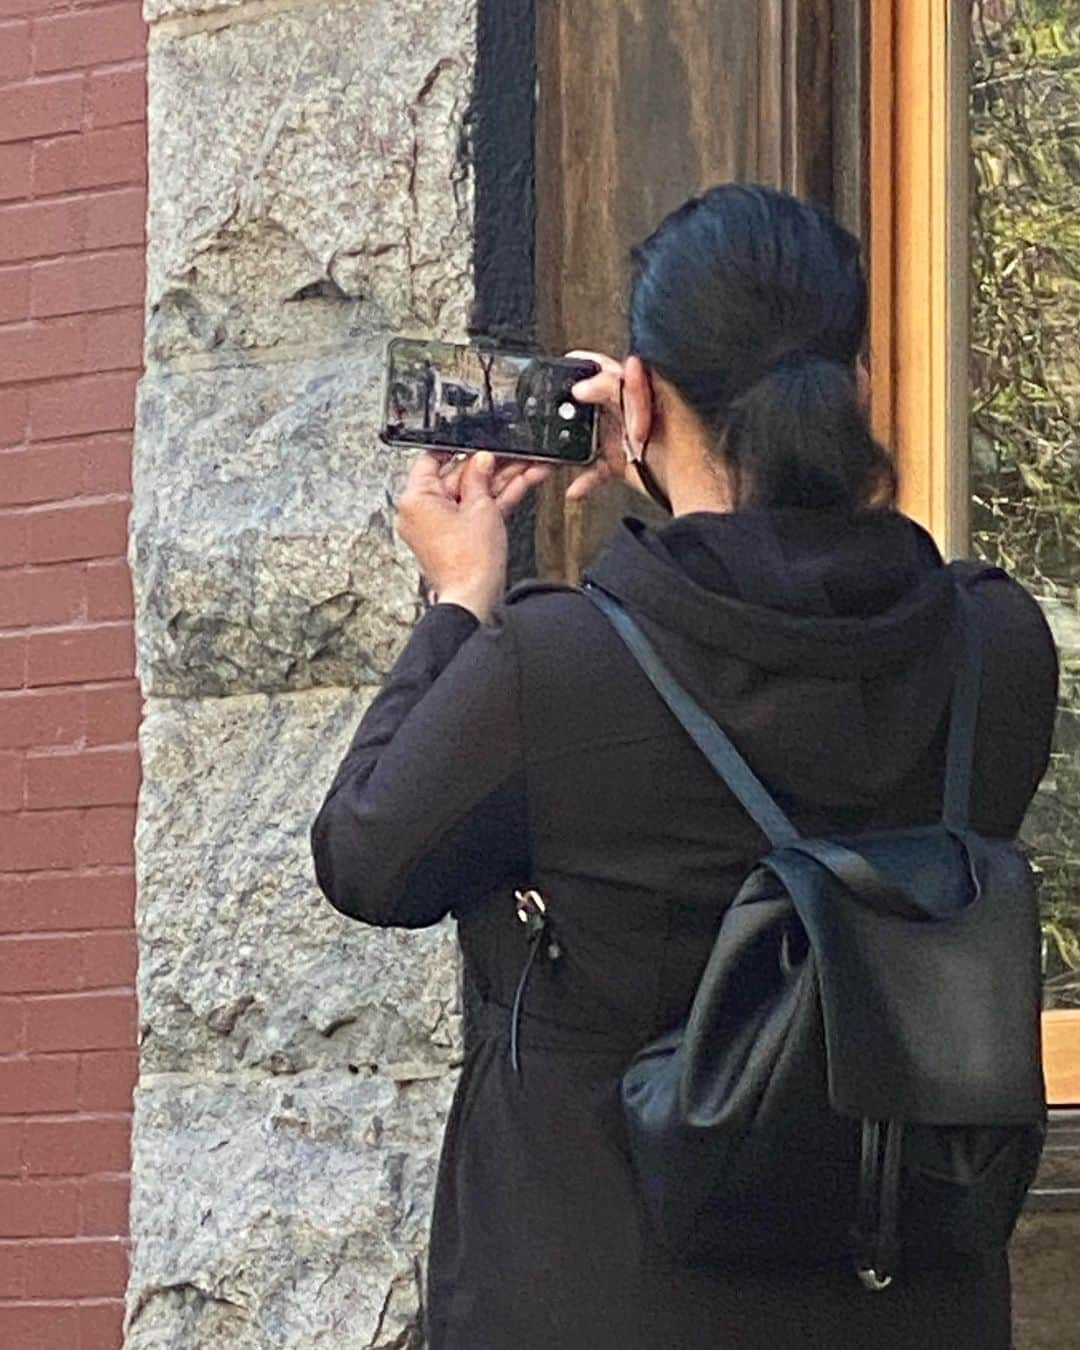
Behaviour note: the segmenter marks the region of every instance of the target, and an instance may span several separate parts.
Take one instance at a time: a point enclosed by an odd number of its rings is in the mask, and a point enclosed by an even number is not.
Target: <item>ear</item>
[[[624,401],[627,435],[635,455],[640,453],[641,449],[649,440],[654,426],[654,411],[652,390],[645,365],[637,355],[630,355],[623,365]]]

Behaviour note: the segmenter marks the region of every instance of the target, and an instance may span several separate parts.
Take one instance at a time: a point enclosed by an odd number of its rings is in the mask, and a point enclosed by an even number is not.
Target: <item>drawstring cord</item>
[[[515,891],[518,918],[527,928],[527,938],[530,945],[529,955],[517,985],[510,1020],[510,1055],[513,1071],[520,1079],[519,1028],[526,987],[544,938],[549,932],[550,922],[547,915],[547,904],[537,890]],[[556,960],[561,954],[561,947],[552,935],[547,942],[546,953],[550,960]]]
[[[902,1169],[903,1122],[896,1120],[884,1122],[864,1120],[862,1126],[860,1176],[856,1238],[859,1254],[858,1275],[865,1288],[876,1293],[887,1289],[893,1282],[892,1270],[897,1257],[901,1173]]]

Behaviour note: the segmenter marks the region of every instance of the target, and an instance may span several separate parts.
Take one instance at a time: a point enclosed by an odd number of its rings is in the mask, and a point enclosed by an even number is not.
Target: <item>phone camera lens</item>
[[[572,403],[568,401],[562,403],[558,409],[558,413],[561,418],[566,421],[573,420],[576,415],[576,406]]]

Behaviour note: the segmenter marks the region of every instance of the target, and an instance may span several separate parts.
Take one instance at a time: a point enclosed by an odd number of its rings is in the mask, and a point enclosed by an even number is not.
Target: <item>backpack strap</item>
[[[592,582],[586,582],[582,591],[607,618],[661,698],[715,770],[775,848],[798,841],[802,837],[723,730],[678,683],[666,668],[651,643],[630,615],[615,598]]]
[[[951,831],[962,832],[968,828],[973,770],[975,735],[982,668],[982,643],[973,602],[967,592],[967,583],[958,580],[956,588],[957,612],[962,643],[960,663],[952,695],[946,759],[942,822]],[[984,569],[971,579],[994,573],[998,569]]]

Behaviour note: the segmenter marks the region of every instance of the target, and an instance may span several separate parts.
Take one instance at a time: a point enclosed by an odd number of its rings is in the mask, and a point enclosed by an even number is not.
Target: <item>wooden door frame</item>
[[[968,535],[967,443],[969,298],[968,284],[968,131],[969,7],[966,0],[873,0],[870,17],[870,225],[872,410],[876,433],[897,455],[901,484],[900,508],[929,529],[947,557],[965,554]]]

